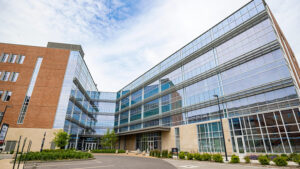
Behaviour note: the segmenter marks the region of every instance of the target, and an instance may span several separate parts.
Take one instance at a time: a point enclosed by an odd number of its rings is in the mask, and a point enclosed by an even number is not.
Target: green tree
[[[60,130],[56,132],[54,132],[55,138],[54,137],[53,141],[57,147],[60,147],[58,148],[62,149],[67,145],[70,138],[70,134],[69,136],[68,133],[63,131],[64,130]]]
[[[102,147],[107,148],[113,149],[114,148],[117,141],[117,136],[116,136],[114,131],[112,129],[111,133],[109,129],[108,128],[106,134],[103,135],[101,139],[101,143]]]

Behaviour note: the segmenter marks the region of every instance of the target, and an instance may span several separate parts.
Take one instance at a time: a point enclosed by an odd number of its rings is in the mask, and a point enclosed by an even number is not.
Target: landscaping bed
[[[288,161],[298,163],[299,166],[300,164],[300,155],[295,153],[293,153],[288,155],[284,154],[273,154],[259,155],[255,155],[245,156],[244,159],[245,162],[242,163],[247,163],[249,164],[254,161],[259,164],[264,166],[269,165],[270,165],[271,160],[276,166],[288,166]],[[222,163],[224,162],[224,157],[220,154],[213,154],[205,153],[201,154],[199,153],[179,152],[178,157],[181,160],[191,160],[204,161],[208,161]],[[149,155],[153,157],[162,158],[173,158],[173,154],[167,150],[159,151],[161,150],[152,150]],[[241,163],[240,157],[235,155],[231,155],[229,163],[235,164],[240,163]]]
[[[125,150],[121,150],[111,149],[100,149],[96,150],[93,150],[90,152],[95,153],[116,153],[117,150],[118,152],[119,153],[125,153]]]
[[[41,160],[42,161],[61,160],[80,159],[89,159],[93,158],[93,156],[92,154],[88,152],[84,152],[72,150],[62,150],[58,149],[60,150],[44,150],[41,152],[31,152],[23,154],[22,157],[18,156],[19,160],[24,161],[37,161]]]

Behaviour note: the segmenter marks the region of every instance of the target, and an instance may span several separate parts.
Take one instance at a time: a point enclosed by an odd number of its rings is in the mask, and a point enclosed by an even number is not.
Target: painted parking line
[[[85,169],[98,168],[102,168],[111,167],[115,165],[107,165],[105,166],[94,166],[90,167],[76,168],[72,168],[75,169]]]
[[[180,166],[178,167],[187,168],[197,168],[199,166],[191,165],[183,165],[185,166]]]

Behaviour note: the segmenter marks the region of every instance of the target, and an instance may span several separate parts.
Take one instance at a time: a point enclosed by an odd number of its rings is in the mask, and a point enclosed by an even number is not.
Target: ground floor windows
[[[292,109],[270,112],[266,113],[240,117],[229,119],[230,130],[232,143],[234,152],[242,154],[247,152],[252,153],[300,153],[300,142],[299,117],[300,113],[298,108],[296,109]]]
[[[156,149],[161,149],[161,133],[159,132],[152,132],[150,133],[143,133],[136,135],[136,149],[139,149],[141,151],[148,151]]]
[[[17,143],[17,141],[6,141],[5,150],[3,151],[7,152],[14,151]]]
[[[222,130],[221,123],[219,122],[215,122],[213,123],[209,123],[197,125],[198,137],[198,148],[199,152],[222,152],[224,151],[224,147],[223,143],[224,143],[222,135]]]
[[[69,149],[73,149],[86,151],[90,150],[99,149],[101,148],[100,142],[100,138],[94,137],[84,137],[79,136],[79,137],[71,135],[71,137],[67,147]]]

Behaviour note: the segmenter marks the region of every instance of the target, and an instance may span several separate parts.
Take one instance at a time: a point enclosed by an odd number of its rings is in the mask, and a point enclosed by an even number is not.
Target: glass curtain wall
[[[222,130],[221,123],[219,122],[215,122],[213,123],[209,123],[197,125],[198,136],[198,140],[199,152],[207,152],[211,153],[220,152],[224,152],[224,141],[222,135]]]
[[[95,113],[99,111],[96,104],[92,99],[95,99],[95,97],[99,97],[96,92],[97,92],[97,88],[87,67],[82,57],[78,51],[71,51],[64,80],[61,94],[57,111],[54,124],[54,128],[59,128],[63,127],[66,132],[72,136],[69,142],[68,148],[84,149],[85,145],[84,141],[86,138],[81,138],[81,136],[95,134],[95,130],[94,128],[97,120]],[[62,126],[62,120],[64,121]]]
[[[254,23],[226,41],[211,48],[203,53],[190,60],[188,60],[192,53],[201,49],[208,44],[212,44],[221,36],[234,29],[241,24],[246,24],[246,21],[260,14],[267,15],[262,0],[254,0],[249,3],[233,14],[160,63],[117,93],[117,99],[120,98],[116,104],[116,113],[119,114],[118,118],[115,122],[116,132],[120,128],[119,132],[157,126],[173,126],[200,122],[214,120],[218,119],[218,107],[216,104],[214,95],[217,95],[225,101],[220,104],[224,117],[230,118],[242,115],[246,115],[284,108],[288,108],[299,106],[299,98],[295,91],[287,62],[281,49],[273,49],[268,53],[263,53],[259,56],[253,51],[261,51],[261,48],[267,48],[268,45],[278,43],[276,35],[272,23],[268,18]],[[185,58],[189,62],[178,62]],[[143,85],[143,83],[152,78],[152,80]],[[216,70],[219,68],[226,67],[226,69]],[[244,57],[251,58],[246,61]]]
[[[215,26],[204,33],[170,56],[138,78],[118,92],[119,93],[117,98],[122,97],[120,96],[127,94],[131,90],[137,87],[146,81],[152,78],[180,61],[196,51],[197,51],[226,33],[234,29],[240,25],[254,17],[260,13],[265,10],[265,8],[262,0],[254,0],[246,5],[242,8],[231,15]],[[210,62],[208,68],[215,64]]]
[[[299,141],[300,137],[299,123],[300,117],[300,113],[298,107],[293,109],[285,109],[277,111],[272,111],[265,113],[245,116],[233,118],[229,119],[230,129],[231,133],[234,152],[240,152],[240,145],[236,141],[236,137],[242,136],[243,140],[242,141],[246,148],[245,152],[252,153],[300,153],[300,145]]]

